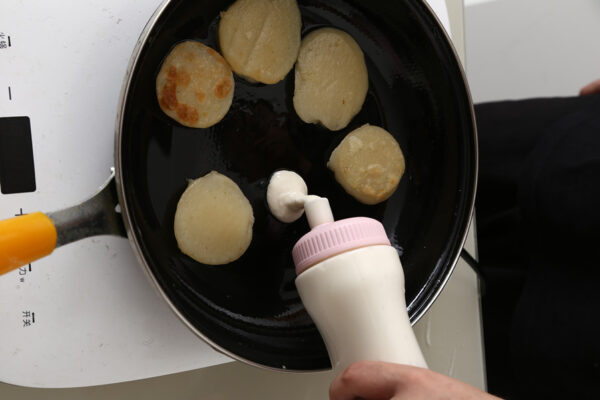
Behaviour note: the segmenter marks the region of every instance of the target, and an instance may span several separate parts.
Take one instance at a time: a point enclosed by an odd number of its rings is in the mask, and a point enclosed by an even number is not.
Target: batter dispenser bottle
[[[293,257],[297,272],[296,287],[309,314],[314,321],[325,342],[334,371],[340,372],[352,363],[361,360],[374,360],[406,364],[426,368],[426,363],[411,326],[406,308],[404,275],[398,253],[391,245],[382,224],[377,220],[361,217],[334,221],[326,199],[318,198],[305,203],[306,216],[312,229],[297,242],[293,249]]]

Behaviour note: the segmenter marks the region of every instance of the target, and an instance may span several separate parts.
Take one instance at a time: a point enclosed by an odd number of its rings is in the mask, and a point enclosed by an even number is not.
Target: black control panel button
[[[27,116],[21,116],[17,117],[0,117],[0,190],[2,194],[9,194],[31,192],[36,191],[36,184],[30,120]]]

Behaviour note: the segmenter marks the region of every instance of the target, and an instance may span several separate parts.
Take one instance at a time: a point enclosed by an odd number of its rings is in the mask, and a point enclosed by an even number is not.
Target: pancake
[[[297,114],[306,123],[319,123],[333,131],[343,129],[360,110],[365,100],[368,87],[368,73],[362,51],[354,39],[348,34],[340,30],[332,28],[323,28],[312,32],[303,39],[300,49],[295,69],[295,85],[293,103]]]
[[[176,45],[164,60],[156,79],[156,91],[159,104],[164,113],[184,126],[196,128],[206,128],[218,123],[226,114],[232,103],[234,88],[234,83],[232,71],[225,59],[213,49],[197,41],[186,41]]]
[[[349,194],[362,203],[371,205],[379,203],[389,198],[395,191],[405,170],[405,160],[401,148],[393,136],[384,129],[376,126],[366,124],[349,133],[332,152],[328,166],[334,173],[336,180]]]
[[[254,218],[252,208],[248,200],[235,182],[218,172],[213,171],[208,174],[191,182],[182,195],[178,203],[174,220],[174,232],[178,246],[182,252],[200,263],[211,265],[218,265],[230,263],[243,255],[251,243]]]
[[[221,14],[218,32],[220,47],[223,54],[235,73],[249,80],[269,84],[277,83],[285,77],[292,68],[296,60],[301,39],[301,16],[296,0],[238,0],[226,11]]]

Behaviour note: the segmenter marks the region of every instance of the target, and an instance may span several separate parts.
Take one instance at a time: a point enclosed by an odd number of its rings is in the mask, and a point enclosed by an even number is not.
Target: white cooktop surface
[[[203,343],[181,323],[154,290],[137,263],[126,239],[102,236],[88,239],[59,248],[49,257],[0,277],[0,381],[26,386],[45,387],[68,387],[96,385],[145,378],[205,367],[232,361]],[[119,93],[130,55],[142,29],[161,0],[75,0],[58,2],[2,0],[0,13],[0,117],[26,116],[30,118],[37,187],[35,192],[18,194],[0,195],[0,220],[22,213],[57,210],[78,203],[93,194],[106,179],[113,164],[113,134]],[[447,30],[449,25],[445,1],[429,0]]]

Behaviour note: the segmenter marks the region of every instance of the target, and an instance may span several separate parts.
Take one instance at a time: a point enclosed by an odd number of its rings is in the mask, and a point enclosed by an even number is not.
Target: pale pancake
[[[405,160],[401,148],[392,135],[382,128],[366,124],[349,133],[332,152],[328,165],[333,172],[338,183],[353,197],[364,204],[376,204],[389,198],[395,191],[405,170]]]
[[[343,129],[360,110],[364,102],[368,88],[368,73],[362,51],[354,39],[348,34],[337,29],[329,28],[323,28],[312,32],[303,39],[300,49],[295,69],[295,86],[293,102],[296,112],[301,119],[308,123],[320,123],[332,131]]]
[[[167,56],[163,63],[156,79],[156,91],[160,107],[167,115],[183,125],[196,128],[206,128],[218,123],[226,114],[232,103],[234,88],[234,81],[231,69],[223,57],[211,48],[199,42],[193,41],[186,41],[176,45]]]
[[[226,11],[221,14],[218,32],[221,51],[235,73],[251,81],[256,81],[268,84],[276,83],[283,79],[292,68],[297,57],[301,39],[301,16],[296,0],[238,0]]]
[[[178,203],[174,220],[174,232],[179,247],[182,252],[199,262],[211,265],[220,265],[234,261],[243,255],[251,243],[254,219],[252,207],[248,200],[235,182],[218,172],[213,171],[208,174],[191,182],[182,195]]]

